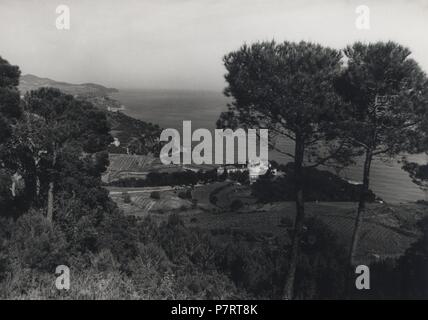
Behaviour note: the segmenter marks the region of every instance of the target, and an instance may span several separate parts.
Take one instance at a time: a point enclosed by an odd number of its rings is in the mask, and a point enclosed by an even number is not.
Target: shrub
[[[239,210],[240,209],[244,206],[244,204],[240,199],[237,199],[233,200],[230,206],[230,210],[235,211]]]
[[[178,193],[178,197],[182,199],[192,199],[192,197],[191,190],[189,189],[185,191],[181,191]]]
[[[109,249],[121,267],[122,270],[128,271],[128,263],[138,255],[138,246],[139,232],[135,217],[123,215],[119,213],[117,215],[113,215],[104,221],[99,231],[99,247],[103,249]]]
[[[217,196],[210,194],[209,199],[212,204],[216,205],[216,204],[218,200]]]
[[[412,244],[412,246],[406,250],[405,255],[400,258],[397,268],[397,272],[401,277],[401,291],[403,298],[420,299],[428,299],[428,221],[428,217],[424,217],[419,223],[419,227],[423,235],[419,240]]]
[[[31,211],[24,215],[17,220],[11,237],[11,255],[15,258],[19,265],[37,270],[52,272],[56,266],[63,264],[67,264],[68,256],[68,252],[67,243],[61,230],[55,225],[50,224],[41,212]]]
[[[288,228],[292,228],[294,225],[294,220],[289,217],[282,217],[280,220],[280,226],[282,226]]]
[[[305,201],[359,201],[361,185],[355,185],[350,183],[336,175],[330,172],[316,169],[317,168],[305,168],[304,172],[304,180],[303,185]],[[261,202],[266,203],[280,201],[294,201],[295,197],[294,182],[294,172],[293,163],[289,163],[284,166],[280,166],[280,170],[286,174],[281,177],[274,177],[269,171],[258,179],[252,186],[252,194]],[[367,196],[367,202],[372,202],[379,198],[370,190]]]
[[[296,275],[296,280],[295,295],[297,299],[341,299],[345,286],[345,278],[347,270],[347,253],[343,246],[339,243],[335,234],[321,221],[315,218],[309,218],[305,223],[305,232],[302,237],[301,253]]]
[[[131,199],[131,198],[128,192],[123,192],[122,194],[122,198],[125,204],[126,203],[128,204],[132,202]]]
[[[91,256],[91,264],[94,269],[101,272],[112,271],[117,271],[119,266],[117,261],[116,259],[109,249],[103,249],[97,254]]]
[[[156,191],[152,191],[154,192],[151,192],[150,196],[152,199],[156,199],[156,200],[160,199],[160,192]]]
[[[192,207],[193,209],[197,207],[198,201],[197,199],[192,199]]]

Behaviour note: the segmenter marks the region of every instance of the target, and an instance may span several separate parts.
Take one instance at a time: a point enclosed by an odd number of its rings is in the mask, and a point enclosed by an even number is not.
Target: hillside
[[[106,111],[108,119],[111,125],[111,134],[120,142],[119,146],[111,146],[109,151],[113,153],[127,153],[140,154],[157,153],[158,139],[160,135],[160,128],[156,125],[139,120],[128,116],[118,111],[123,111],[125,107],[117,101],[109,96],[110,94],[119,91],[114,88],[108,88],[101,85],[92,83],[74,84],[58,81],[47,78],[43,78],[30,74],[21,76],[20,80],[19,89],[22,95],[29,91],[44,87],[51,87],[56,88],[65,93],[73,95],[76,98],[85,100],[90,102],[97,108]]]
[[[37,89],[43,87],[53,87],[59,89],[65,93],[70,94],[74,96],[104,96],[118,91],[117,89],[104,87],[104,86],[92,83],[74,84],[63,82],[56,81],[48,78],[41,78],[37,76],[30,74],[22,75],[20,79],[19,89],[23,94],[29,91]]]
[[[196,201],[196,206],[191,208],[185,203],[181,203],[175,211],[180,215],[186,225],[209,230],[217,234],[222,235],[239,232],[251,235],[251,239],[257,239],[263,243],[268,242],[276,237],[285,237],[285,241],[288,242],[295,215],[295,203],[287,201],[264,204],[256,203],[241,190],[239,185],[228,182],[220,182],[195,187],[192,192],[192,196]],[[362,223],[362,235],[358,252],[358,263],[368,264],[372,262],[390,258],[395,259],[403,255],[406,250],[421,236],[418,224],[421,219],[428,216],[428,206],[416,203],[395,204],[377,203],[369,203],[367,214]],[[150,215],[153,219],[165,220],[164,212],[172,208],[169,202],[174,200],[180,189],[164,191],[160,190],[160,200],[154,200],[150,198],[150,191],[155,188],[111,188],[111,197],[126,214],[140,217]],[[334,234],[345,250],[348,250],[355,221],[356,202],[306,202],[307,218],[316,218],[324,223]],[[221,203],[229,200],[224,198],[230,196],[243,201],[247,204],[239,210],[228,209]],[[131,199],[130,203],[124,203],[122,193],[129,190]],[[212,204],[211,199],[214,193],[218,199],[217,204]]]
[[[159,136],[160,138],[161,129],[158,125],[139,120],[126,115],[121,112],[106,112],[112,129],[111,134],[120,141],[120,147],[111,146],[109,150],[110,153],[118,153],[123,154],[128,152],[132,154],[142,155],[146,155],[150,153],[156,154],[160,151]]]

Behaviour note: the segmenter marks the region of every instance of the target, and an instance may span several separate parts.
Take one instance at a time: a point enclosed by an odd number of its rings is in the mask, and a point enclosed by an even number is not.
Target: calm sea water
[[[149,90],[123,90],[111,96],[123,104],[127,109],[123,112],[128,115],[145,121],[159,124],[162,128],[176,128],[181,132],[183,120],[192,120],[192,130],[200,128],[214,129],[216,121],[222,111],[226,111],[229,100],[220,92],[202,91]],[[373,191],[387,202],[398,202],[415,201],[421,199],[428,200],[428,195],[412,182],[407,173],[401,169],[401,164],[396,161],[385,162],[376,158],[372,165],[370,185]],[[357,165],[347,168],[341,174],[344,178],[355,181],[362,181],[362,167],[361,160]],[[286,163],[290,160],[280,155],[272,153],[269,158]],[[412,156],[412,160],[421,163],[426,163],[428,159],[426,155]]]

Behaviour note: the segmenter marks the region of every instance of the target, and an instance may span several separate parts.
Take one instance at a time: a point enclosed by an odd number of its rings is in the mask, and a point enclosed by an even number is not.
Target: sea
[[[111,96],[125,106],[123,113],[141,120],[157,124],[164,128],[175,128],[181,132],[183,120],[192,120],[192,130],[203,128],[211,130],[215,129],[217,120],[222,111],[227,110],[227,106],[231,101],[220,92],[210,91],[175,90],[121,90]],[[428,193],[412,182],[407,172],[401,170],[402,164],[399,159],[385,159],[375,158],[372,164],[370,180],[370,188],[385,201],[391,203],[398,203],[422,200],[428,200]],[[362,179],[362,160],[358,159],[356,164],[340,171],[339,175],[352,182],[359,183]],[[287,157],[271,151],[269,158],[284,163],[291,161]],[[428,156],[424,154],[410,156],[409,159],[422,164],[428,162]]]

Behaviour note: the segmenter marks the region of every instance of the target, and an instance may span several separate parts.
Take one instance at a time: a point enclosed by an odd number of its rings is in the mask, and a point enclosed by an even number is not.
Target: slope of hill
[[[387,205],[389,204],[369,203],[368,212],[362,223],[362,235],[359,245],[357,263],[368,264],[372,262],[390,258],[394,259],[403,255],[410,245],[419,239],[421,235],[417,225],[422,218],[428,216],[428,206],[414,203]],[[234,212],[229,210],[222,213],[215,213],[205,210],[186,215],[182,214],[185,223],[205,229],[220,231],[234,230],[248,232],[253,235],[263,235],[270,237],[288,235],[292,228],[295,215],[295,202],[278,202],[271,204],[262,204],[249,205],[238,211]],[[305,204],[308,218],[316,218],[323,222],[337,237],[338,241],[348,251],[355,221],[356,204],[352,202],[309,202]],[[196,225],[190,221],[197,219]]]
[[[23,94],[29,91],[37,89],[43,87],[53,87],[59,89],[65,93],[70,94],[74,96],[104,96],[118,91],[117,89],[104,87],[104,86],[92,83],[76,84],[71,84],[69,83],[56,81],[48,78],[41,78],[31,74],[21,76],[20,80],[19,89]]]
[[[118,111],[124,110],[124,106],[108,95],[119,90],[112,88],[108,88],[94,83],[72,84],[58,81],[47,78],[42,78],[29,74],[21,76],[20,80],[19,89],[22,95],[29,91],[38,89],[44,87],[51,87],[56,88],[65,93],[72,95],[76,98],[91,102],[98,109],[106,111],[108,119],[111,125],[111,134],[120,142],[119,146],[112,145],[108,150],[113,153],[127,153],[140,154],[157,153],[160,131],[159,126],[130,117]]]

